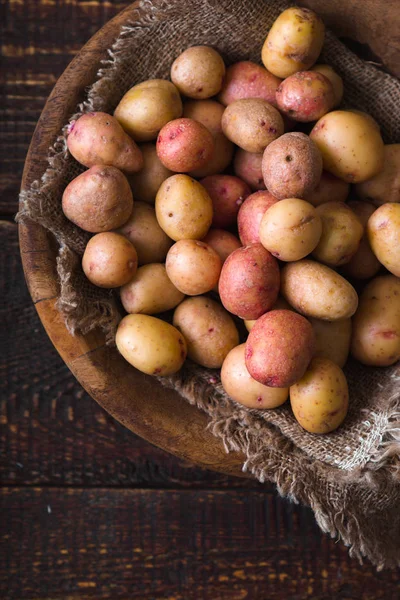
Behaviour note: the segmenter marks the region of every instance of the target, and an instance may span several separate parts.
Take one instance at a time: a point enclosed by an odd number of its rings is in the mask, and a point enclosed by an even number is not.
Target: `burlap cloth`
[[[219,373],[191,365],[178,375],[162,380],[162,384],[176,388],[186,400],[208,413],[210,431],[223,440],[226,451],[241,450],[247,457],[244,467],[262,482],[268,480],[275,482],[281,494],[311,506],[322,530],[340,538],[350,547],[350,554],[359,558],[366,556],[379,567],[400,565],[400,430],[399,367],[372,370],[351,362],[346,369],[351,395],[349,415],[344,425],[336,432],[326,436],[316,436],[303,431],[294,419],[288,406],[275,410],[260,412],[244,409],[224,394],[220,384]],[[104,63],[77,114],[90,110],[112,112],[125,92],[136,83],[149,78],[168,78],[171,62],[186,47],[197,44],[211,44],[221,52],[227,63],[248,59],[259,62],[261,45],[271,24],[285,6],[283,2],[256,0],[159,0],[142,2],[137,21],[125,25]],[[86,332],[100,325],[111,339],[120,316],[112,293],[93,287],[82,275],[79,258],[89,236],[66,220],[61,209],[61,191],[82,169],[66,151],[65,137],[61,133],[49,155],[49,167],[41,181],[22,193],[19,219],[29,218],[41,224],[54,234],[61,248],[57,262],[61,288],[58,305],[70,330]],[[345,80],[345,103],[367,111],[380,122],[385,143],[400,141],[400,85],[397,80],[358,58],[328,31],[322,58],[336,69]]]

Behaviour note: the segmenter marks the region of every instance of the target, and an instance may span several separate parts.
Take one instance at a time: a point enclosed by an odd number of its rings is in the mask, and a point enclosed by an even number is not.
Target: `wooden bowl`
[[[175,391],[162,388],[157,381],[134,370],[126,368],[126,363],[117,352],[106,347],[103,336],[98,333],[73,336],[67,330],[61,316],[55,308],[58,292],[56,269],[57,246],[51,236],[39,225],[30,222],[19,226],[21,255],[27,283],[40,318],[52,342],[72,372],[89,394],[105,409],[119,421],[139,436],[176,455],[202,466],[226,473],[241,476],[244,457],[237,453],[226,454],[221,442],[206,430],[207,416],[187,403]],[[53,144],[62,127],[74,112],[78,103],[83,100],[85,88],[94,81],[101,60],[106,56],[106,49],[111,47],[126,20],[134,21],[136,2],[105,25],[84,47],[61,76],[48,100],[37,125],[27,156],[21,188],[27,189],[35,180],[39,180],[46,168],[48,148]],[[397,22],[393,18],[396,3],[388,2],[383,11],[379,3],[370,0],[359,3],[347,0],[326,2],[316,0],[301,3],[317,10],[327,24],[332,26],[338,34],[348,36],[354,31],[358,41],[364,43],[368,39],[370,48],[394,71],[400,70],[399,48],[382,42],[391,39],[395,40]]]

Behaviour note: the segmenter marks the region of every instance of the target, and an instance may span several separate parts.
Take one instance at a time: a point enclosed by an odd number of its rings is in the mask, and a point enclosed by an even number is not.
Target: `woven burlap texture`
[[[242,451],[247,457],[244,467],[262,481],[273,480],[282,494],[311,506],[322,530],[342,539],[354,557],[366,556],[379,567],[400,565],[400,486],[399,479],[400,429],[399,368],[369,369],[351,362],[346,368],[350,391],[350,409],[346,422],[338,431],[323,437],[310,434],[300,428],[288,407],[263,412],[244,409],[227,397],[220,384],[219,373],[189,364],[179,375],[161,380],[162,384],[176,388],[186,400],[208,413],[210,430],[223,441],[227,451]],[[260,63],[260,49],[270,26],[286,4],[274,1],[252,0],[162,1],[142,1],[135,21],[126,23],[98,74],[97,80],[88,91],[87,98],[70,120],[87,111],[100,110],[112,113],[122,96],[133,85],[147,78],[168,78],[172,60],[189,45],[210,44],[219,50],[228,64],[246,58]],[[83,276],[79,261],[89,236],[65,219],[61,209],[61,194],[67,183],[83,170],[66,150],[65,128],[51,150],[48,169],[41,180],[22,193],[19,220],[29,218],[41,224],[55,235],[60,247],[57,263],[61,289],[58,305],[71,332],[79,330],[84,333],[95,327],[101,327],[112,340],[120,315],[112,293],[94,287]],[[321,59],[332,65],[342,75],[345,86],[345,104],[369,112],[380,123],[386,143],[400,141],[400,86],[397,80],[359,59],[328,31]]]

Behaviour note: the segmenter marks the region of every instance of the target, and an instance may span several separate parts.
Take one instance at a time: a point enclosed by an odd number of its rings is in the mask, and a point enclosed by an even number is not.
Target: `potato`
[[[96,165],[106,166],[113,166],[127,173],[135,173],[143,167],[143,159],[141,151],[135,143],[125,132],[115,117],[102,112],[91,112],[83,115],[71,123],[68,129],[67,145],[70,152],[75,159],[83,165],[90,168]]]
[[[156,214],[159,225],[169,237],[176,241],[183,239],[200,239],[204,237],[210,227],[213,216],[213,208],[212,201],[204,187],[195,180],[188,176],[179,174],[168,178],[161,186],[157,194],[155,206]]]
[[[268,387],[258,382],[252,378],[247,369],[245,363],[245,344],[242,344],[232,349],[224,360],[221,371],[221,383],[226,393],[235,401],[249,408],[262,409],[268,409],[275,408],[283,404],[287,400],[288,394],[288,388],[276,388]]]
[[[279,200],[286,198],[305,198],[316,188],[322,173],[322,158],[318,149],[309,137],[300,132],[291,132],[283,135],[277,140],[271,143],[264,152],[262,164],[262,171],[266,188]]]
[[[82,258],[82,267],[86,276],[94,285],[104,288],[114,288],[119,287],[127,283],[135,275],[138,263],[136,250],[132,244],[123,236],[114,232],[105,232],[94,235],[89,241]]]
[[[384,275],[376,278],[369,282],[362,292],[358,309],[353,320],[353,333],[351,347],[352,356],[364,364],[372,366],[389,366],[397,362],[400,358],[400,280],[392,275]]]
[[[195,363],[208,368],[220,368],[229,351],[239,344],[239,335],[232,317],[220,304],[204,296],[198,296],[184,300],[176,309],[173,318],[173,324],[184,336],[187,342],[188,356]]]
[[[358,115],[360,115],[367,119],[374,128],[379,132],[380,132],[380,126],[376,120],[369,114],[364,111],[352,108],[349,108],[345,110],[347,110],[352,113],[354,113]]]
[[[125,131],[137,141],[148,141],[155,140],[162,127],[171,120],[179,118],[182,114],[182,103],[178,90],[171,82],[160,79],[152,79],[138,84],[129,90],[123,97],[115,110],[114,115]]]
[[[364,115],[342,110],[337,110],[324,115],[316,124],[310,134],[310,138],[317,146],[322,156],[324,169],[350,183],[357,183],[365,181],[376,175],[383,169],[384,159],[384,145],[379,132],[371,121]]]
[[[330,321],[348,318],[354,314],[357,308],[358,298],[356,291],[350,283],[337,273],[328,267],[314,261],[302,259],[303,260],[285,265],[281,272],[281,293],[295,310],[306,316]]]
[[[229,255],[234,251],[242,246],[242,245],[238,238],[233,234],[227,231],[220,229],[210,229],[206,236],[201,240],[207,244],[212,248],[213,248],[220,258],[223,264]]]
[[[384,165],[382,171],[370,179],[356,185],[355,190],[358,196],[363,200],[369,201],[378,206],[387,203],[400,202],[400,144],[384,145]]]
[[[116,335],[116,344],[119,352],[130,364],[140,371],[149,375],[167,376],[175,373],[180,370],[186,358],[187,351],[185,339],[175,327],[157,318],[147,315],[135,314],[128,315],[121,320]]]
[[[213,216],[212,227],[226,228],[234,224],[239,210],[244,201],[251,193],[251,191],[247,184],[237,177],[230,175],[212,175],[200,180],[201,185],[206,189],[213,203]]]
[[[284,298],[280,296],[279,295],[276,301],[273,305],[270,310],[278,310],[282,309],[289,310],[294,310]],[[244,324],[248,332],[250,332],[256,321],[257,320],[244,320]]]
[[[187,172],[204,167],[211,158],[214,151],[214,141],[212,135],[207,128],[192,119],[182,118],[168,122],[161,130],[158,136],[156,145],[158,157],[164,166],[172,171],[179,172]]]
[[[261,222],[266,210],[278,201],[269,191],[259,191],[250,195],[245,201],[240,208],[237,219],[238,229],[240,240],[244,246],[254,243],[259,243],[260,241],[259,231]]]
[[[139,268],[133,278],[128,283],[121,287],[120,292],[121,301],[126,312],[131,313],[142,313],[151,315],[167,311],[176,307],[184,298],[184,294],[177,289],[172,283],[167,275],[165,265],[158,263],[154,263],[145,265]]]
[[[263,153],[254,153],[248,152],[240,148],[238,148],[235,154],[233,166],[235,174],[241,179],[246,182],[253,191],[264,190],[266,188],[263,177],[262,170],[262,165]]]
[[[279,112],[270,104],[263,99],[248,98],[246,99],[238,100],[229,105],[225,110],[222,119],[222,128],[226,137],[243,149],[249,152],[258,153],[262,152],[271,142],[283,134],[284,126],[282,118]]]
[[[166,260],[166,265],[167,275],[178,290],[187,295],[191,296],[203,294],[211,290],[216,286],[221,272],[222,262],[217,253],[208,245],[201,241],[184,239],[179,241],[174,244],[168,253]]]
[[[279,269],[276,259],[260,244],[252,244],[235,251],[227,258],[222,268],[218,285],[221,302],[228,311],[244,319],[256,319],[272,307],[277,297],[279,289]]]
[[[155,144],[153,143],[147,143],[140,146],[143,158],[143,167],[140,172],[127,177],[134,195],[135,200],[148,203],[154,205],[156,195],[162,183],[174,173],[168,169],[163,165],[158,157]]]
[[[345,419],[348,409],[349,395],[346,377],[337,364],[326,358],[314,358],[303,377],[290,388],[290,400],[294,416],[303,429],[313,434],[325,434],[333,431],[339,427]]]
[[[348,203],[348,206],[357,216],[365,229],[358,248],[356,252],[347,263],[343,266],[343,270],[346,275],[358,279],[369,279],[377,274],[381,267],[380,263],[372,251],[367,236],[366,227],[369,217],[373,214],[375,207],[370,203],[362,201],[353,200]]]
[[[77,176],[66,188],[62,197],[62,208],[66,217],[82,229],[92,233],[98,233],[111,230],[124,224],[130,216],[133,206],[133,197],[128,181],[121,171],[112,166],[95,166]]]
[[[281,78],[285,78],[299,71],[309,69],[316,61],[321,51],[324,40],[325,29],[322,20],[311,10],[298,7],[291,7],[281,13],[272,26],[262,48],[261,59],[268,71]]]
[[[224,80],[225,72],[225,65],[223,60],[219,53],[211,47],[205,46],[194,46],[188,48],[177,57],[173,63],[171,69],[171,79],[182,95],[196,99],[205,99],[216,95],[221,89]]]
[[[385,268],[396,276],[400,278],[400,203],[388,203],[380,206],[372,215],[369,219],[367,225],[367,234],[371,249],[379,261]]]
[[[319,320],[321,319],[308,318],[313,328],[316,339],[316,347],[315,356],[331,360],[342,369],[347,360],[350,348],[352,329],[351,318],[333,321]]]
[[[245,362],[250,375],[257,381],[270,387],[286,388],[297,382],[303,375],[315,351],[315,336],[311,325],[303,316],[288,310],[273,310],[261,316],[255,323],[248,336],[245,348]]]
[[[219,102],[226,106],[237,100],[248,98],[261,98],[276,107],[276,99],[275,94],[281,80],[256,63],[249,61],[242,61],[233,64],[228,67],[223,85],[218,97]]]
[[[334,93],[334,101],[333,108],[337,107],[341,102],[343,97],[344,89],[343,80],[335,70],[330,66],[326,64],[317,64],[312,67],[311,70],[312,71],[320,73],[329,79],[332,85]]]
[[[284,80],[277,89],[276,96],[277,106],[280,111],[296,121],[303,122],[308,122],[315,121],[320,118],[334,107],[335,99],[333,87],[329,79],[320,73],[309,71],[303,71],[294,74]]]
[[[122,228],[117,231],[126,237],[134,246],[137,252],[139,265],[143,265],[158,262],[163,262],[173,242],[160,227],[157,221],[154,208],[146,203],[139,202],[135,202],[131,216]]]
[[[338,178],[327,171],[322,171],[321,179],[315,189],[308,194],[305,198],[308,202],[315,206],[318,206],[324,203],[333,201],[340,202],[345,202],[349,194],[350,184]]]
[[[345,204],[341,202],[330,202],[320,205],[315,209],[322,222],[322,234],[319,242],[313,252],[313,256],[319,261],[332,266],[339,266],[349,262],[352,256],[357,252],[364,230],[362,223],[353,211]]]
[[[272,204],[263,215],[259,230],[260,243],[274,256],[283,261],[293,261],[300,260],[314,250],[320,240],[322,229],[322,223],[316,209],[309,203],[297,198],[289,198]]]

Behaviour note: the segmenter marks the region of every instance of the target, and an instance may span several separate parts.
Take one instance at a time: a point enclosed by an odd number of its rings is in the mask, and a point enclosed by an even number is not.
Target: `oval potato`
[[[400,203],[388,203],[380,206],[370,217],[367,224],[367,233],[370,246],[373,252],[381,264],[389,271],[400,278]]]
[[[175,287],[169,278],[166,271],[165,265],[158,263],[154,263],[145,265],[139,268],[134,276],[128,283],[121,287],[120,292],[121,301],[126,312],[133,314],[136,313],[151,315],[164,312],[174,308],[184,299],[184,294]]]
[[[173,245],[168,253],[166,260],[166,268],[168,276],[177,289],[183,293],[190,296],[203,294],[210,291],[217,285],[221,270],[222,262],[218,254],[212,247],[201,241],[195,240],[180,240]]]
[[[315,356],[331,360],[341,368],[345,365],[349,354],[351,341],[352,325],[350,318],[340,320],[332,321],[321,320],[308,317],[314,331],[316,338],[316,349]]]
[[[156,146],[154,143],[146,143],[139,146],[143,157],[143,168],[137,173],[128,177],[135,200],[148,203],[154,205],[156,195],[162,183],[169,177],[173,175],[173,172],[166,168],[161,162],[157,155]]]
[[[339,202],[328,202],[319,206],[315,209],[322,222],[322,234],[318,243],[313,251],[313,256],[320,262],[333,266],[339,266],[349,262],[357,251],[364,231],[364,228],[360,220],[357,216],[345,203]]]
[[[371,202],[377,206],[387,203],[400,202],[400,144],[384,145],[384,165],[382,171],[370,179],[356,185],[355,190],[358,196],[363,200]]]
[[[87,245],[82,258],[82,268],[87,278],[95,285],[102,288],[117,288],[127,283],[136,274],[138,262],[136,250],[129,240],[117,233],[113,232],[104,232],[95,235],[90,239]]]

